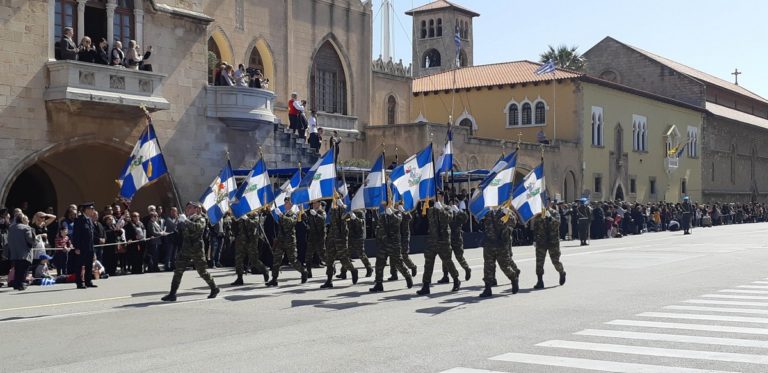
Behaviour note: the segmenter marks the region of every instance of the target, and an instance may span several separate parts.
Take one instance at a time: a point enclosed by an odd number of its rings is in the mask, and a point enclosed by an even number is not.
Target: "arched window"
[[[347,114],[347,87],[344,70],[336,50],[330,42],[326,41],[319,49],[315,55],[310,79],[312,96],[311,106],[322,112],[330,113]]]
[[[604,144],[603,140],[604,136],[603,134],[604,128],[602,112],[602,108],[599,113],[598,116],[598,130],[597,134],[598,138],[598,144],[599,146],[603,146]]]
[[[592,145],[597,146],[598,143],[597,138],[597,113],[595,113],[593,108],[593,111],[591,116],[591,120],[592,140]]]
[[[545,104],[542,102],[537,102],[535,106],[535,124],[545,124]]]
[[[388,98],[387,103],[387,124],[395,124],[396,122],[396,113],[397,105],[396,98],[392,95],[391,94]]]
[[[436,35],[437,37],[441,37],[442,35],[442,20],[443,19],[439,18],[437,20],[437,28]]]
[[[466,51],[463,49],[461,49],[459,53],[459,67],[464,67],[468,66],[468,61]]]
[[[133,0],[117,0],[117,6],[114,13],[113,26],[113,36],[115,41],[121,41],[124,49],[128,47],[129,40],[135,39],[134,21]]]
[[[421,20],[421,25],[420,38],[423,39],[427,37],[427,25],[425,20]]]
[[[434,21],[435,20],[431,19],[429,21],[429,28],[428,35],[430,38],[435,37],[435,28]]]
[[[209,84],[215,84],[215,77],[217,66],[221,61],[221,53],[217,43],[212,36],[208,40],[208,78]]]
[[[459,126],[465,127],[469,129],[471,135],[474,131],[474,128],[472,120],[468,118],[464,118],[459,122]]]
[[[422,58],[422,68],[438,67],[441,66],[441,56],[439,52],[435,49],[430,49],[425,52]]]
[[[507,123],[508,127],[517,126],[519,125],[519,109],[517,103],[513,103],[509,105],[508,110],[508,121]]]
[[[633,128],[632,126],[633,134],[633,150],[638,152],[639,148],[639,126],[637,122],[633,122]]]
[[[522,125],[528,125],[532,124],[532,120],[531,105],[530,103],[524,103],[522,106],[522,113],[521,117],[522,121]]]
[[[643,122],[642,125],[641,147],[642,152],[643,151],[647,151],[647,122]]]
[[[73,0],[56,0],[55,5],[55,17],[54,28],[55,42],[57,42],[61,39],[64,27],[73,27],[74,39],[76,39],[78,34],[77,26],[77,1]],[[79,43],[78,39],[73,41]]]

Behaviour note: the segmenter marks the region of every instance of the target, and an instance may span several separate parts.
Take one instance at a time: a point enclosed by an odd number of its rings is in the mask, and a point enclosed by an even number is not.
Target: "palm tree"
[[[548,46],[548,50],[544,53],[540,55],[540,62],[544,63],[550,60],[554,61],[554,62],[557,67],[564,68],[576,71],[584,71],[586,62],[585,58],[578,53],[577,50],[578,46],[573,46],[569,47],[563,44],[556,48],[551,45]]]

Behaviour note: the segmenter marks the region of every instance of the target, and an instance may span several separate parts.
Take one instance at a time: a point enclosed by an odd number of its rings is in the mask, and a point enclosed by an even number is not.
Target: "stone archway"
[[[569,170],[566,173],[564,177],[562,198],[564,201],[571,202],[576,200],[576,177],[574,172]]]
[[[253,41],[247,50],[244,61],[248,62],[248,67],[260,68],[265,78],[269,80],[270,87],[276,87],[276,84],[274,80],[275,76],[275,65],[272,50],[267,42],[264,38],[260,37]],[[256,66],[260,63],[261,66]]]

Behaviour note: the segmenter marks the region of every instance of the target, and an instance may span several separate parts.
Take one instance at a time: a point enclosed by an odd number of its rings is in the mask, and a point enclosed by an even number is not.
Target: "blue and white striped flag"
[[[420,152],[407,159],[404,163],[393,170],[390,177],[393,185],[396,191],[397,200],[402,200],[406,211],[413,210],[418,202],[435,197],[435,184],[432,145],[430,144]]]
[[[298,169],[294,175],[288,180],[276,191],[277,195],[274,200],[274,205],[272,211],[272,215],[275,221],[279,221],[280,217],[277,212],[279,209],[280,213],[285,213],[285,198],[290,197],[291,193],[298,187],[302,179],[301,174],[301,169]],[[295,205],[293,207],[294,212],[299,213],[299,207]]]
[[[274,194],[269,175],[268,169],[263,159],[260,159],[249,173],[245,181],[238,189],[233,200],[232,209],[233,214],[238,218],[242,217],[250,212],[267,206],[273,202],[274,198]]]
[[[384,169],[384,156],[382,153],[374,164],[361,187],[357,191],[351,202],[351,210],[357,210],[375,208],[380,208],[382,201],[386,201],[387,193],[386,175]]]
[[[535,72],[536,75],[540,75],[548,73],[553,73],[553,75],[556,71],[556,67],[554,61],[550,59],[550,60],[545,63],[538,68]]]
[[[459,27],[458,28],[458,24],[455,29],[454,41],[456,48],[456,66],[459,67],[460,65],[460,53],[462,44]]]
[[[334,148],[328,151],[319,159],[302,179],[298,187],[291,195],[291,200],[295,205],[299,205],[323,199],[329,199],[334,197],[336,182],[336,168],[334,156]]]
[[[442,179],[441,175],[444,173],[448,173],[452,170],[453,162],[452,137],[452,131],[449,127],[447,134],[447,138],[446,143],[443,150],[443,154],[439,157],[435,165],[437,174],[437,183],[438,189],[442,189]]]
[[[469,208],[470,212],[479,220],[483,218],[485,214],[493,208],[501,206],[507,202],[512,197],[513,182],[516,166],[516,157],[512,157],[512,161],[505,164],[503,168],[492,174],[491,179],[483,186],[481,191],[470,201]]]
[[[524,223],[526,223],[535,216],[540,213],[545,206],[544,196],[545,192],[544,165],[542,163],[528,174],[524,179],[522,183],[516,187],[513,193],[512,205],[519,213]]]
[[[120,175],[117,181],[120,187],[120,197],[130,200],[141,187],[154,181],[168,172],[155,131],[150,122],[147,127],[139,138]]]
[[[234,197],[237,190],[236,183],[230,162],[228,160],[226,166],[222,169],[220,173],[206,190],[200,199],[200,201],[207,212],[211,224],[216,224],[225,214],[230,208],[230,200]]]

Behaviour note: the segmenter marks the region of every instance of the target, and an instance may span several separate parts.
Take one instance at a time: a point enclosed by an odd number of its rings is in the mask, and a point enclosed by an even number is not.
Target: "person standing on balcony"
[[[96,59],[96,50],[92,44],[90,37],[86,36],[81,40],[78,50],[77,57],[78,55],[78,60],[83,62],[94,63]]]
[[[235,82],[236,86],[241,87],[248,87],[248,75],[247,75],[243,64],[239,64],[237,69],[235,70],[234,75]]]
[[[73,31],[72,27],[64,27],[63,31],[63,35],[59,45],[61,58],[64,60],[76,60],[78,55],[79,50],[76,45],[72,38],[73,36]]]
[[[121,41],[115,41],[114,45],[111,51],[111,65],[116,66],[122,66],[124,62],[125,58],[125,54],[122,50],[122,45]]]
[[[298,94],[296,92],[292,92],[288,103],[289,115],[289,128],[293,130],[294,134],[298,135],[300,130],[301,130],[302,124],[300,116],[302,115],[305,109],[298,98]]]
[[[318,134],[318,128],[317,123],[316,110],[313,109],[310,111],[311,115],[309,119],[309,137],[308,142],[311,148],[319,152],[320,146],[320,138]]]
[[[129,45],[126,56],[125,55],[126,61],[126,67],[135,70],[139,70],[139,65],[143,59],[138,45],[135,40],[130,40]]]
[[[98,64],[109,65],[109,58],[108,43],[105,38],[101,38],[98,46],[96,49],[95,62]]]

